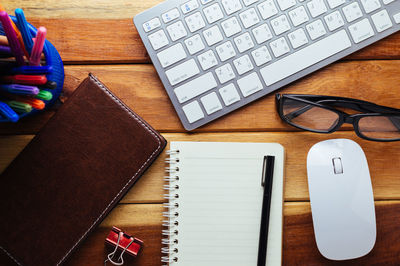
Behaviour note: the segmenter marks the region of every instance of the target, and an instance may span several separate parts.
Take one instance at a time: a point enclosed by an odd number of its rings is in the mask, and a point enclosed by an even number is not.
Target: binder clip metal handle
[[[106,239],[106,243],[114,247],[114,250],[108,254],[106,259],[103,264],[106,265],[108,261],[114,265],[119,266],[123,265],[124,263],[123,255],[126,253],[135,257],[141,249],[143,245],[143,241],[126,234],[119,229],[114,226]],[[122,250],[118,260],[114,261],[114,257],[118,249]]]

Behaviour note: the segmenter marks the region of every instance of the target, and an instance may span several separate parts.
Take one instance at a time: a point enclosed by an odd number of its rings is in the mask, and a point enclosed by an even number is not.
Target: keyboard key
[[[225,105],[228,106],[236,102],[240,101],[240,97],[233,83],[230,83],[230,84],[226,86],[219,89],[219,92],[223,100]]]
[[[197,57],[200,64],[203,70],[207,70],[211,68],[216,65],[217,65],[218,62],[213,51],[211,50],[201,54]]]
[[[374,32],[370,23],[368,19],[366,18],[350,26],[349,29],[351,35],[355,43],[360,43],[360,42],[373,36],[374,34]]]
[[[284,37],[282,37],[272,42],[271,41],[270,46],[275,57],[279,57],[289,52],[290,50],[286,40]]]
[[[231,42],[229,41],[226,42],[216,47],[216,50],[219,57],[222,62],[227,60],[237,55],[234,48]]]
[[[329,30],[332,31],[333,31],[343,26],[344,24],[345,23],[343,18],[339,11],[336,11],[332,13],[325,16],[324,18]]]
[[[181,5],[181,9],[184,14],[186,14],[198,8],[199,6],[198,2],[196,1],[198,0],[192,0],[185,3],[186,4]]]
[[[278,17],[272,20],[271,19],[271,24],[274,31],[276,35],[279,35],[285,32],[290,30],[290,26],[288,21],[286,15],[282,15]]]
[[[223,37],[217,25],[212,27],[204,31],[203,32],[204,37],[208,45],[211,46],[223,40]]]
[[[175,8],[171,10],[163,14],[162,13],[162,18],[165,24],[166,23],[167,23],[176,19],[180,16],[179,10],[176,8]]]
[[[225,34],[228,38],[242,31],[241,27],[236,17],[233,17],[221,23],[223,30]]]
[[[173,86],[196,75],[201,72],[200,71],[194,59],[191,59],[187,61],[168,70],[165,73],[171,85]]]
[[[192,55],[198,52],[203,50],[205,47],[204,43],[201,38],[199,34],[197,34],[185,40],[185,44],[190,54]]]
[[[345,0],[327,0],[328,4],[331,9],[333,9],[345,3],[347,1]]]
[[[201,3],[204,5],[209,3],[215,0],[201,0]]]
[[[182,107],[183,110],[189,122],[189,123],[193,123],[203,118],[204,118],[204,114],[198,102],[196,101],[194,101]]]
[[[253,58],[257,66],[260,66],[272,60],[272,58],[266,46],[265,45],[251,52]]]
[[[327,8],[323,0],[312,0],[306,4],[309,10],[312,17],[314,18],[326,12],[327,12]]]
[[[378,32],[381,32],[390,28],[393,26],[392,22],[386,10],[382,10],[377,13],[371,16],[373,22]]]
[[[163,30],[160,30],[148,36],[148,38],[154,50],[157,50],[169,44],[168,38]]]
[[[211,93],[203,97],[202,96],[201,101],[208,115],[210,115],[222,109],[222,106],[220,101],[218,98],[217,94],[214,92]]]
[[[248,6],[254,3],[258,2],[258,0],[243,0],[243,1],[246,7],[247,6]]]
[[[218,3],[216,3],[206,8],[205,7],[203,11],[205,15],[208,22],[209,23],[211,24],[223,18],[224,17],[221,9]]]
[[[222,0],[222,3],[225,10],[228,15],[230,15],[242,9],[242,4],[241,6],[240,0]]]
[[[276,5],[275,5],[273,0],[268,0],[263,2],[257,6],[261,15],[264,20],[269,18],[273,16],[278,13],[278,11]]]
[[[188,82],[174,89],[174,91],[180,103],[183,103],[199,95],[216,87],[217,87],[217,84],[215,79],[212,73],[210,72],[207,73]]]
[[[256,72],[253,72],[247,76],[238,80],[237,82],[240,89],[244,97],[248,97],[248,96],[253,94],[263,89],[263,86]]]
[[[319,19],[305,26],[309,34],[311,39],[314,40],[326,34],[326,31],[324,26],[321,20]]]
[[[291,43],[293,48],[295,49],[304,45],[308,43],[308,40],[304,31],[301,27],[300,29],[297,30],[288,34],[288,38]]]
[[[251,8],[239,14],[239,16],[245,28],[248,28],[256,24],[260,21],[258,16],[254,8]]]
[[[216,69],[215,70],[215,71],[220,82],[222,84],[235,78],[235,75],[231,65],[228,63]]]
[[[144,23],[143,26],[144,31],[147,32],[151,31],[161,26],[161,22],[160,22],[159,18],[154,18],[149,21]]]
[[[381,6],[379,0],[360,0],[366,13],[370,13],[380,8]]]
[[[279,6],[282,11],[283,11],[295,5],[296,3],[296,1],[294,0],[277,0]]]
[[[289,16],[294,26],[297,26],[302,24],[308,21],[309,19],[309,18],[305,9],[304,6],[301,6],[297,8],[288,12]]]
[[[204,20],[201,15],[200,12],[197,12],[185,18],[186,23],[190,31],[190,32],[194,32],[205,27],[205,23]]]
[[[179,43],[166,49],[158,53],[157,56],[159,60],[161,65],[165,68],[173,64],[182,60],[187,56],[182,44]]]
[[[396,0],[383,0],[383,3],[386,5],[391,3],[395,1]]]
[[[257,43],[260,44],[266,41],[271,39],[273,37],[268,25],[265,23],[253,29],[252,31]]]
[[[346,49],[351,46],[350,40],[345,30],[341,30],[320,40],[279,60],[268,65],[261,69],[260,72],[267,86],[269,86],[298,72]]]
[[[396,14],[393,16],[393,17],[396,23],[399,24],[400,22],[400,12]]]
[[[172,41],[175,41],[187,36],[187,32],[182,22],[183,21],[179,21],[172,24],[166,28],[168,32],[170,37],[171,37]]]
[[[352,4],[346,6],[342,9],[346,19],[349,22],[351,22],[361,17],[362,17],[362,12],[357,2],[353,2]]]
[[[248,55],[245,55],[241,57],[234,60],[233,61],[235,67],[239,75],[241,75],[250,71],[254,68],[254,67]]]
[[[233,39],[240,53],[242,53],[254,47],[254,44],[248,32],[245,33]]]

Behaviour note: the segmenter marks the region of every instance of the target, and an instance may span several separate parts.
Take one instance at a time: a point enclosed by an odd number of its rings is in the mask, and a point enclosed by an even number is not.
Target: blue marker
[[[15,67],[11,69],[11,74],[15,74],[32,75],[41,75],[48,74],[52,73],[53,69],[52,66],[21,66],[19,67]]]
[[[17,122],[19,118],[19,117],[17,113],[9,107],[6,103],[0,102],[0,112],[1,116],[6,118],[8,120],[6,121]]]
[[[21,33],[24,43],[25,47],[29,54],[31,53],[34,43],[33,44],[32,36],[30,32],[29,27],[24,14],[23,10],[19,8],[18,7],[15,11],[15,15],[16,15],[18,27]]]

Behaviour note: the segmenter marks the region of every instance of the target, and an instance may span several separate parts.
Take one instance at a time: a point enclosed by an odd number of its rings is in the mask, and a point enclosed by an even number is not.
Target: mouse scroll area
[[[334,174],[343,174],[343,166],[342,161],[340,157],[337,157],[332,159],[333,167]]]

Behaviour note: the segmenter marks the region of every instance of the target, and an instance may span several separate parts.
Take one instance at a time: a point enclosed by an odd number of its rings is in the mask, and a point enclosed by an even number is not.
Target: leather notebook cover
[[[165,139],[161,136],[108,90],[97,78],[90,74],[82,83],[69,99],[9,166],[0,177],[1,182],[0,191],[0,252],[4,252],[19,265],[60,265],[71,253],[105,217],[151,164],[162,151],[166,144]]]

